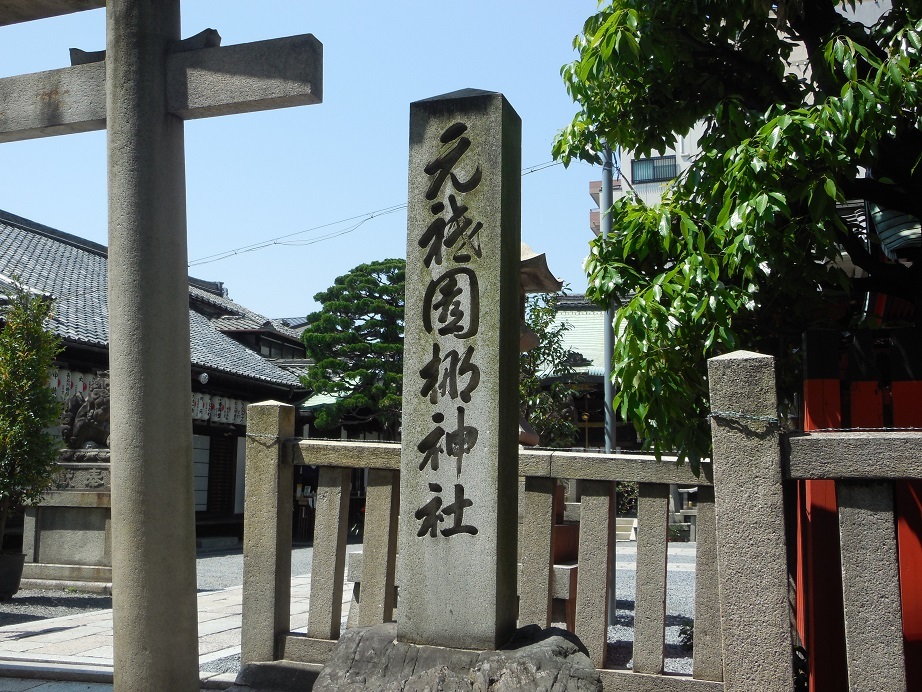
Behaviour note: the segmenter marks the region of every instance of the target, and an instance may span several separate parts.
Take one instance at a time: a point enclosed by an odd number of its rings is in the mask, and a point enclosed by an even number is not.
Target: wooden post
[[[796,614],[797,629],[807,653],[810,692],[822,692],[827,689],[845,689],[847,685],[845,661],[845,636],[841,594],[842,590],[841,559],[835,482],[831,480],[803,480],[796,482],[797,521]],[[804,335],[804,431],[842,428],[842,380],[840,370],[840,349],[841,333],[836,330],[809,330]]]

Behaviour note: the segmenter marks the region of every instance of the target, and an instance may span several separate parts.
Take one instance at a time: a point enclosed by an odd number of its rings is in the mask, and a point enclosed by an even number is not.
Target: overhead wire
[[[188,263],[188,267],[200,266],[274,246],[304,247],[352,233],[366,223],[376,218],[394,213],[407,208],[408,203],[402,203],[341,219],[244,246],[223,251],[195,259]],[[351,221],[357,222],[344,229],[333,231],[317,237],[298,240],[289,240],[298,236],[340,225]],[[559,165],[560,161],[549,161],[522,169],[521,177]],[[67,302],[93,294],[106,293],[105,288],[96,291],[82,292],[78,295],[55,296],[56,302]]]
[[[344,235],[352,232],[371,219],[396,212],[407,207],[407,203],[403,203],[320,225],[299,231],[294,232],[249,245],[220,252],[190,261],[188,266],[192,267],[219,261],[233,256],[251,252],[275,245],[300,246],[309,245]],[[319,237],[300,241],[292,241],[287,239],[339,225],[356,219],[360,221],[349,228],[332,232]]]
[[[353,232],[367,222],[375,218],[393,213],[407,208],[408,203],[402,203],[339,220],[330,222],[237,248],[228,250],[198,258],[189,262],[188,267],[193,267],[220,261],[235,256],[252,252],[276,245],[302,247],[333,239]],[[348,228],[331,232],[321,236],[304,240],[288,241],[287,239],[339,225],[359,219],[357,223]],[[521,172],[522,177],[562,164],[552,160],[525,168]]]

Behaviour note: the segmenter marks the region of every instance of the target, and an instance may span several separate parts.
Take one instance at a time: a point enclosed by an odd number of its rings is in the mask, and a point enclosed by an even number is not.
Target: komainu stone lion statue
[[[61,423],[62,427],[61,434],[70,449],[93,448],[108,448],[110,429],[110,398],[108,373],[100,373],[91,385],[86,398],[79,392],[66,399]]]

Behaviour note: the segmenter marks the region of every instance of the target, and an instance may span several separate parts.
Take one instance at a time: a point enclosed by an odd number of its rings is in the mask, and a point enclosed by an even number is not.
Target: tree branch
[[[849,255],[853,263],[866,271],[873,277],[879,290],[906,298],[911,301],[915,301],[916,287],[917,281],[913,271],[905,265],[883,261],[867,250],[863,240],[854,233],[837,230],[837,236],[840,243]]]
[[[842,188],[847,199],[861,199],[873,202],[880,206],[910,214],[918,217],[922,211],[922,201],[913,195],[908,194],[905,190],[896,185],[884,183],[874,178],[852,178],[842,182]]]

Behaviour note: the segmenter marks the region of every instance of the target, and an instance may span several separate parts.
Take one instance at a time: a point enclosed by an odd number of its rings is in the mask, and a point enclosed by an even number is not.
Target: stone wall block
[[[696,530],[697,541],[695,584],[694,646],[693,653],[693,677],[700,680],[723,681],[722,637],[721,632],[716,534],[713,487],[699,486],[698,491]]]
[[[666,576],[667,564],[669,486],[664,484],[650,484],[644,483],[639,485],[637,559],[633,670],[639,673],[657,674],[663,672],[665,641]]]
[[[399,510],[399,474],[393,471],[370,469],[368,474],[361,587],[361,603],[358,621],[359,626],[369,626],[391,621],[394,615],[394,591],[397,537],[397,522]]]
[[[597,668],[603,668],[607,649],[609,580],[615,576],[610,572],[612,544],[615,533],[615,482],[595,481],[584,481],[582,486],[581,515],[579,538],[579,569],[577,579],[576,634],[587,648],[591,660]]]
[[[519,627],[534,624],[542,628],[550,627],[551,607],[552,552],[554,521],[553,506],[555,479],[526,477],[522,505],[524,517],[521,526],[521,573],[519,595]]]
[[[314,549],[311,576],[310,603],[307,631],[309,637],[320,639],[338,639],[340,634],[343,584],[345,572],[345,562],[348,528],[348,518],[351,483],[351,470],[320,466],[317,491]]]

